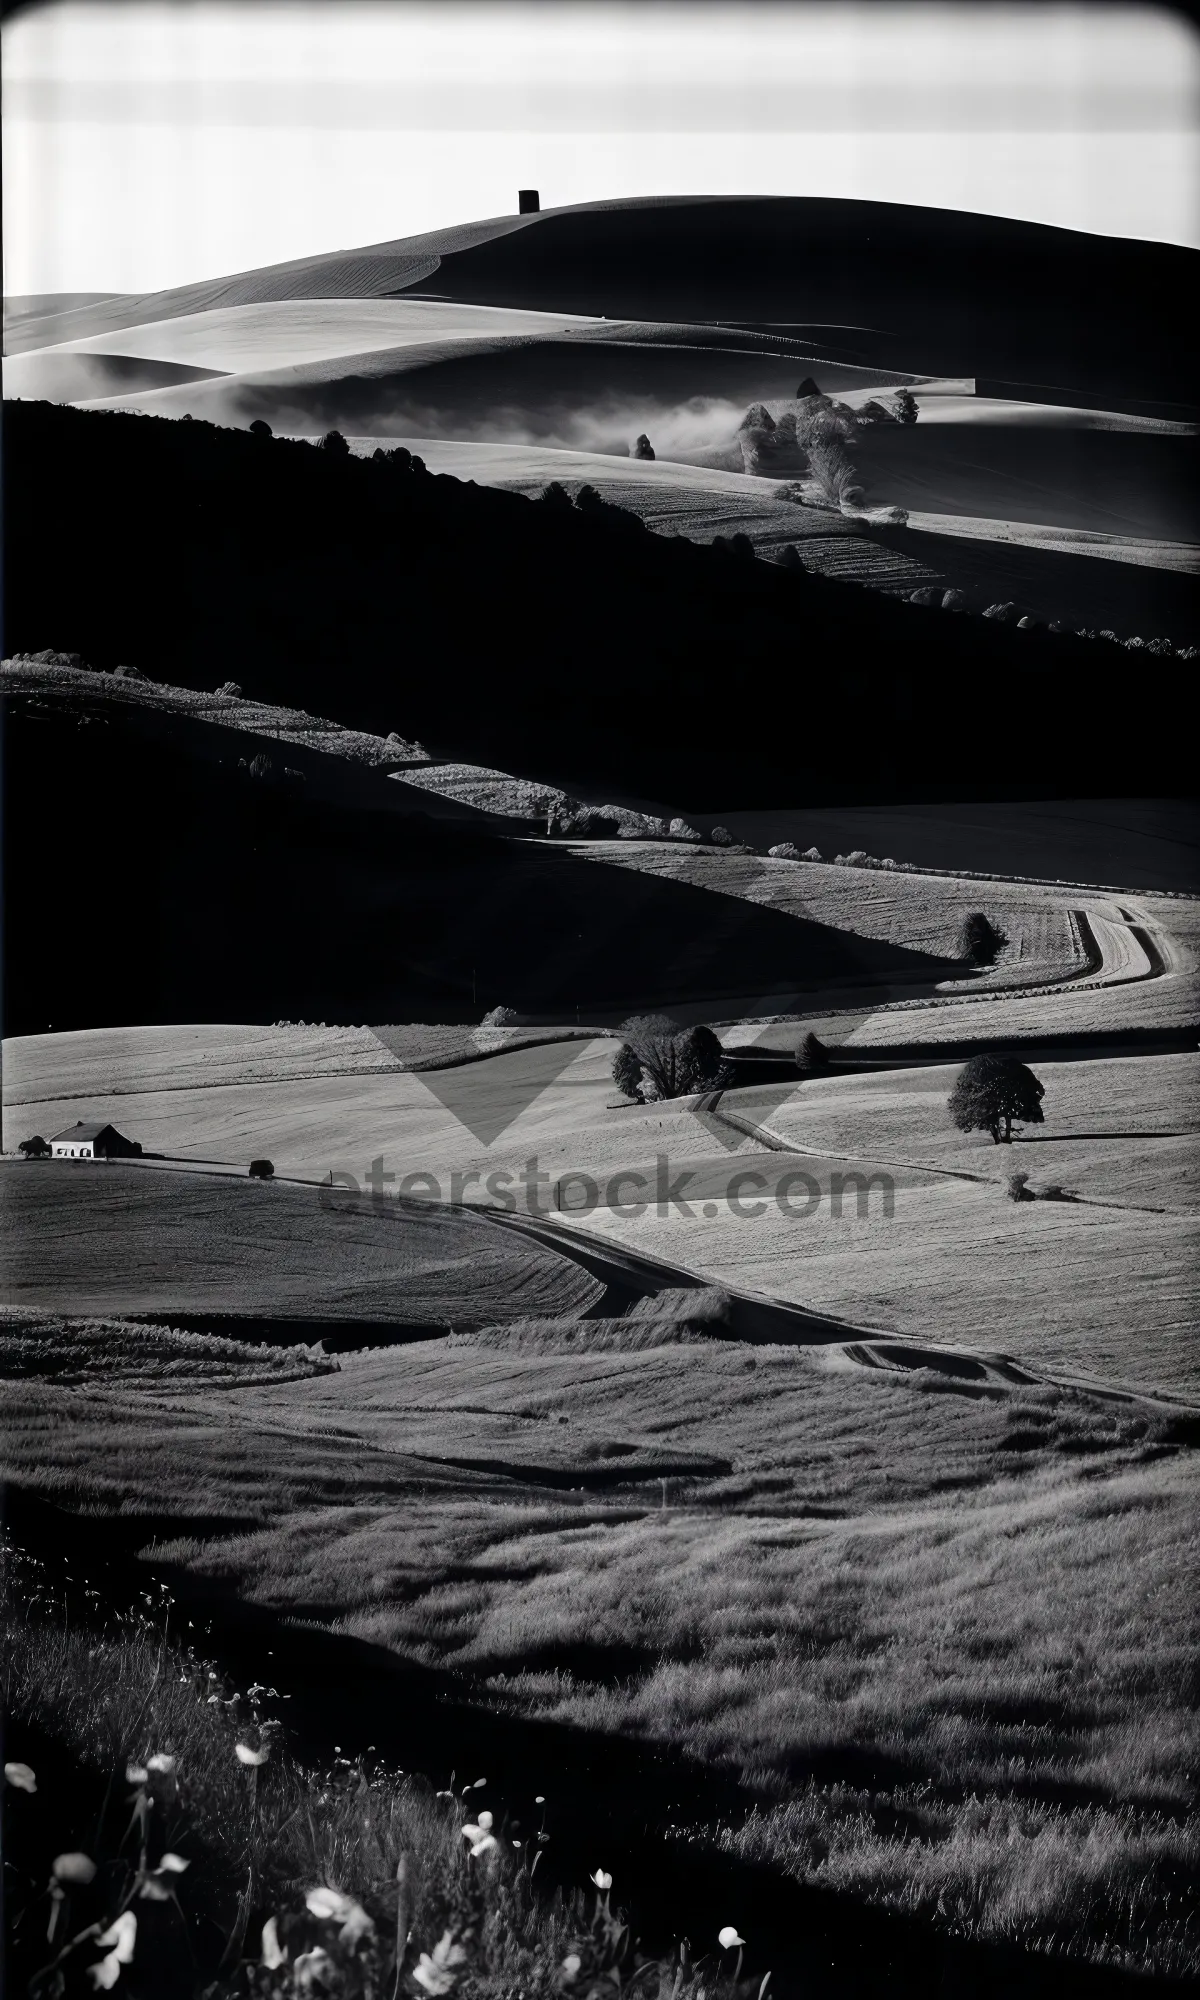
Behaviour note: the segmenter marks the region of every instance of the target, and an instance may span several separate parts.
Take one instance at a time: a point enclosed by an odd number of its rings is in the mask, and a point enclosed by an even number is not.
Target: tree
[[[35,1135],[19,1143],[18,1151],[28,1159],[49,1157],[51,1153],[51,1147],[41,1135]]]
[[[962,1132],[981,1130],[990,1132],[995,1143],[1011,1143],[1013,1122],[1043,1123],[1041,1103],[1045,1088],[1027,1067],[1014,1057],[983,1054],[971,1058],[962,1068],[947,1105],[954,1124]]]
[[[617,1049],[612,1068],[613,1080],[623,1095],[634,1100],[639,1098],[643,1072],[640,1062],[628,1043],[622,1042]]]
[[[803,1037],[796,1053],[797,1066],[804,1074],[813,1074],[827,1070],[830,1065],[829,1050],[813,1031],[809,1031]]]
[[[696,1092],[717,1090],[725,1087],[731,1078],[732,1070],[717,1035],[707,1026],[697,1025],[678,1034],[675,1044],[677,1094],[684,1095]]]
[[[541,504],[553,511],[560,512],[571,511],[573,503],[570,495],[560,482],[552,481],[546,486],[538,497]]]
[[[249,427],[250,434],[263,438],[269,438],[273,435],[271,427],[265,420],[260,418],[252,421]]]
[[[647,434],[643,433],[636,440],[630,456],[637,460],[653,461],[656,455]]]
[[[624,1023],[621,1032],[624,1038],[614,1060],[613,1079],[625,1095],[653,1100],[668,1099],[724,1087],[731,1074],[720,1043],[711,1029],[701,1025],[682,1030],[674,1020],[662,1015],[635,1016]]]
[[[960,956],[973,966],[990,965],[1007,941],[1005,934],[994,925],[984,912],[977,911],[969,914],[963,920],[958,937],[958,948]]]
[[[901,424],[912,424],[918,420],[919,408],[915,398],[907,388],[903,388],[897,392],[895,399],[896,418]]]
[[[321,438],[321,448],[332,455],[345,458],[350,456],[350,448],[344,436],[336,430],[332,430]]]

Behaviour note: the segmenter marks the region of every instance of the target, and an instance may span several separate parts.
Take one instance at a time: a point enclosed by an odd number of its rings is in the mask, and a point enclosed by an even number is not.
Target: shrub
[[[857,475],[839,430],[832,423],[823,423],[815,428],[808,442],[809,470],[828,503],[840,507],[850,503],[851,492],[857,489]]]
[[[781,566],[797,571],[804,571],[804,564],[797,546],[793,543],[784,546],[775,553],[774,560]]]
[[[1034,1199],[1028,1191],[1029,1175],[1023,1171],[1017,1171],[1009,1174],[1006,1183],[1006,1188],[1009,1198],[1015,1202],[1019,1202]]]
[[[814,862],[821,862],[823,858],[820,851],[815,845],[811,845],[808,849],[803,851],[801,858]]]
[[[230,679],[219,686],[216,690],[217,695],[233,698],[241,697],[243,691],[240,685]]]
[[[733,534],[729,546],[732,554],[739,557],[753,559],[755,554],[754,547],[749,537],[743,531]]]
[[[1015,622],[1018,616],[1017,606],[1012,600],[989,605],[984,611],[982,615],[986,618],[1008,623]]]
[[[800,853],[793,842],[782,842],[769,847],[767,851],[769,857],[796,860],[800,858]]]
[[[267,1179],[272,1177],[274,1172],[273,1163],[267,1159],[252,1159],[248,1171],[250,1178]]]
[[[671,838],[682,840],[691,843],[699,843],[702,839],[701,834],[685,820],[679,816],[671,819],[667,830]]]
[[[954,1125],[963,1132],[980,1130],[989,1131],[995,1143],[1011,1143],[1013,1121],[1043,1123],[1041,1101],[1045,1089],[1028,1068],[1016,1058],[985,1054],[973,1057],[963,1066],[947,1104]]]
[[[734,838],[727,828],[720,826],[714,826],[711,831],[710,842],[719,846],[725,847],[734,845]]]
[[[952,611],[966,611],[966,599],[964,593],[957,589],[948,589],[941,596],[941,609]]]
[[[1000,950],[1008,942],[1005,934],[994,925],[984,912],[977,911],[966,915],[960,927],[957,943],[960,957],[976,967],[991,964]]]
[[[902,388],[896,394],[894,400],[897,422],[904,424],[911,424],[917,422],[919,415],[919,406],[912,392],[906,388]]]
[[[19,1143],[18,1151],[28,1159],[49,1157],[51,1153],[51,1147],[42,1135],[36,1135]]]
[[[250,434],[262,438],[271,438],[273,434],[271,426],[263,419],[259,418],[252,421],[249,427]]]
[[[643,433],[638,436],[632,449],[631,456],[635,459],[647,461],[653,461],[656,455],[647,435]]]
[[[345,458],[350,456],[350,447],[344,436],[338,430],[331,430],[321,438],[321,448],[332,455]]]
[[[485,1014],[481,1025],[488,1027],[500,1027],[517,1025],[518,1017],[515,1011],[507,1006],[496,1005]]]

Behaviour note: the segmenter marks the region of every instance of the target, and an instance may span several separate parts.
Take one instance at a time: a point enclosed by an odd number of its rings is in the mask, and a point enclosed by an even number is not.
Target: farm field
[[[198,1160],[239,1162],[265,1152],[280,1173],[319,1181],[331,1167],[364,1185],[373,1158],[394,1175],[427,1174],[445,1202],[457,1188],[465,1201],[516,1200],[530,1158],[546,1178],[534,1198],[543,1212],[561,1202],[560,1223],[723,1283],[906,1338],[1005,1350],[1048,1371],[1195,1388],[1195,1248],[1184,1216],[1195,1208],[1195,1060],[1178,1056],[1035,1065],[1047,1088],[1047,1122],[1008,1149],[954,1135],[945,1113],[953,1067],[731,1090],[700,1116],[692,1103],[621,1107],[610,1082],[612,1042],[603,1038],[571,1051],[526,1049],[451,1071],[216,1085],[58,1104],[54,1116],[112,1115],[150,1150]],[[398,1306],[370,1251],[369,1272],[338,1311],[371,1317],[437,1319],[440,1295],[422,1280],[421,1305]],[[643,1215],[616,1215],[604,1200],[583,1215],[584,1185],[561,1177],[586,1174],[603,1190],[615,1173],[641,1174],[653,1201]],[[831,1174],[885,1171],[895,1183],[891,1217],[877,1181],[861,1216],[853,1182],[836,1219],[829,1203]],[[815,1213],[784,1215],[772,1199],[781,1177],[807,1171],[821,1190]],[[1054,1182],[1081,1196],[1077,1202],[1009,1202],[1003,1180],[1022,1167],[1035,1188]],[[100,1180],[120,1170],[172,1214],[179,1178],[145,1167],[95,1170]],[[88,1309],[153,1311],[159,1292],[125,1274],[134,1291],[106,1290]],[[661,1158],[689,1176],[684,1211],[655,1199]],[[735,1216],[724,1199],[733,1171],[759,1175],[743,1199],[767,1204],[762,1215]],[[41,1168],[7,1167],[14,1184],[31,1191]],[[284,1192],[229,1185],[230,1197],[280,1198]],[[205,1281],[234,1312],[223,1269]],[[61,1253],[44,1244],[38,1253],[52,1271]],[[44,1302],[61,1305],[61,1269]],[[304,1295],[304,1282],[288,1276],[285,1296]],[[294,1192],[307,1215],[315,1197]],[[484,1180],[505,1174],[490,1198]],[[466,1309],[452,1297],[446,1318]]]
[[[118,1164],[41,1162],[0,1167],[6,1295],[22,1307],[107,1315],[201,1313],[243,1319],[279,1317],[313,1324],[347,1321],[426,1326],[582,1311],[601,1297],[603,1288],[572,1260],[527,1241],[505,1236],[485,1220],[430,1207],[413,1215],[381,1206],[378,1214],[333,1191],[324,1206],[315,1191]]]

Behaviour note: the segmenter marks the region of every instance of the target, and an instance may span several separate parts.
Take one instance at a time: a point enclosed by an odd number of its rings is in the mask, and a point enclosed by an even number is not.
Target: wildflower
[[[37,1783],[34,1771],[26,1764],[18,1762],[7,1762],[4,1767],[5,1781],[14,1788],[32,1794],[37,1791]]]
[[[322,1885],[310,1890],[306,1896],[306,1906],[315,1917],[340,1923],[339,1940],[352,1945],[375,1928],[372,1919],[354,1899],[337,1890]]]
[[[95,1878],[96,1864],[83,1852],[66,1852],[57,1856],[52,1865],[52,1874],[56,1883],[87,1885]]]
[[[602,1894],[606,1894],[611,1888],[613,1879],[611,1873],[598,1868],[589,1878]]]
[[[481,1829],[486,1832],[491,1831],[494,1822],[493,1815],[490,1811],[484,1810],[479,1813],[478,1820],[478,1824]]]
[[[126,1768],[126,1782],[132,1785],[140,1786],[146,1784],[149,1778],[149,1773],[147,1769],[133,1762],[128,1762]]]
[[[562,1961],[561,1972],[563,1978],[566,1983],[572,1983],[580,1972],[582,1965],[582,1957],[576,1953],[571,1953]]]
[[[116,1918],[113,1924],[97,1938],[97,1944],[108,1948],[104,1957],[88,1968],[89,1975],[97,1988],[110,1989],[116,1984],[122,1966],[132,1962],[136,1940],[137,1920],[132,1912],[126,1911]]]
[[[491,1814],[482,1814],[479,1823],[466,1823],[462,1829],[463,1837],[469,1841],[471,1849],[470,1859],[473,1859],[497,1849],[498,1844],[494,1836],[490,1831]],[[488,1823],[485,1827],[483,1823],[485,1819]]]
[[[535,1804],[542,1805],[546,1804],[544,1795],[535,1795]]]
[[[745,1941],[738,1933],[735,1927],[730,1924],[721,1929],[718,1935],[718,1941],[725,1950],[744,1947]]]
[[[472,1788],[477,1789],[485,1788],[487,1784],[486,1778],[481,1778],[475,1782]]]
[[[259,1767],[267,1762],[270,1754],[269,1745],[256,1749],[242,1742],[238,1742],[235,1747],[235,1754],[239,1762],[246,1767]]]
[[[277,1920],[273,1915],[264,1924],[262,1934],[261,1962],[268,1969],[277,1969],[285,1963],[287,1955],[279,1940]]]
[[[413,1972],[413,1978],[434,2000],[450,1992],[455,1984],[458,1975],[457,1970],[467,1957],[464,1947],[455,1943],[451,1932],[448,1928],[443,1934],[432,1954],[421,1952],[418,1965]]]

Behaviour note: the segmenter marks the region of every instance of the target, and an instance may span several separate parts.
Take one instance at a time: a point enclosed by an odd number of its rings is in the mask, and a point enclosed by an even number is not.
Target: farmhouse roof
[[[67,1142],[84,1143],[93,1142],[102,1135],[110,1133],[117,1137],[122,1137],[108,1122],[80,1122],[52,1136],[50,1144]]]

